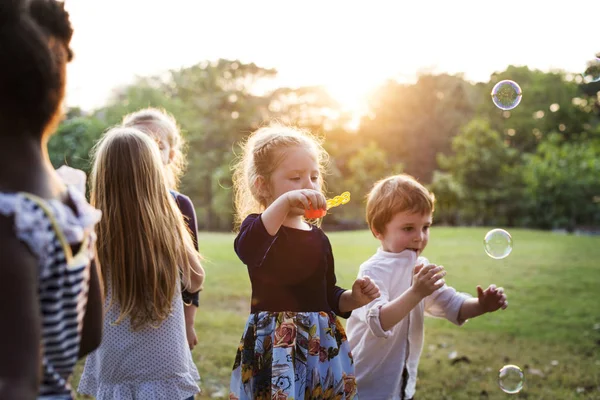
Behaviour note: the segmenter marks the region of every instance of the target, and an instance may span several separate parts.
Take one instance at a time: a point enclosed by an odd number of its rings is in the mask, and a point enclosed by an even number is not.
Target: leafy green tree
[[[544,72],[523,67],[509,66],[506,71],[492,75],[489,82],[477,85],[481,92],[482,101],[478,103],[478,116],[489,119],[491,128],[501,133],[502,139],[521,152],[535,152],[537,145],[543,141],[545,136],[553,132],[559,132],[566,140],[575,141],[580,140],[588,128],[587,123],[592,116],[592,102],[589,96],[584,93],[572,74],[567,74],[563,72]],[[508,111],[501,110],[494,105],[491,98],[491,92],[494,85],[502,80],[512,80],[519,84],[522,92],[522,100],[516,108]]]
[[[523,187],[519,183],[519,167],[520,157],[518,152],[510,148],[497,131],[491,129],[489,124],[486,120],[474,119],[466,125],[459,135],[454,138],[452,143],[453,155],[449,156],[439,155],[439,162],[443,169],[451,174],[455,182],[460,189],[438,193],[441,203],[447,202],[450,204],[458,199],[453,199],[457,194],[461,194],[460,214],[461,222],[465,223],[486,224],[510,224],[515,223],[511,219],[518,215],[518,211],[514,209],[519,203],[519,197]],[[444,194],[450,195],[450,198],[444,198]],[[441,184],[438,179],[437,186]]]
[[[77,169],[81,169],[88,174],[91,168],[90,161],[90,152],[94,144],[99,138],[107,126],[101,121],[92,117],[77,116],[62,122],[57,131],[51,138],[48,144],[48,149],[51,161],[54,167],[57,168],[65,164]]]
[[[536,153],[526,156],[526,164],[523,170],[526,187],[529,223],[533,226],[546,229],[557,228],[562,228],[573,231],[577,225],[591,226],[600,226],[600,157],[600,140],[587,143],[574,143],[565,141],[559,134],[552,134],[544,143],[540,144]]]
[[[432,182],[427,188],[434,193],[436,200],[434,218],[436,224],[441,224],[456,225],[459,223],[461,204],[464,197],[464,189],[459,182],[456,181],[453,176],[449,173],[436,170],[433,174]]]
[[[376,91],[370,103],[370,115],[363,119],[359,133],[375,141],[386,150],[392,163],[402,163],[405,167],[405,171],[425,183],[430,182],[434,170],[438,168],[436,155],[440,153],[447,154],[451,151],[451,141],[463,125],[469,121],[474,112],[475,88],[460,77],[461,76],[440,75],[422,75],[415,84],[409,85],[390,81]]]

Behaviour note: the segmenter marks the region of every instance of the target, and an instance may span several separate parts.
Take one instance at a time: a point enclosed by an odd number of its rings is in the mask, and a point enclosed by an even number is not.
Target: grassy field
[[[426,323],[426,338],[420,365],[417,392],[419,400],[460,399],[600,399],[600,237],[571,236],[528,230],[511,230],[514,242],[513,252],[505,260],[493,260],[483,252],[482,240],[487,230],[483,228],[456,228],[434,227],[429,245],[424,254],[432,262],[444,265],[448,272],[447,283],[460,291],[474,294],[477,283],[485,286],[494,283],[506,289],[510,307],[506,310],[476,318],[459,328],[446,321],[429,318]],[[244,265],[237,259],[232,246],[234,236],[230,234],[201,233],[199,239],[206,261],[207,280],[196,323],[199,343],[193,353],[203,380],[203,399],[227,397],[227,389],[233,360],[249,309],[250,286]],[[338,281],[343,286],[350,287],[359,265],[373,253],[378,244],[367,231],[333,233],[329,235],[334,251]],[[510,395],[500,391],[497,382],[498,370],[506,364],[517,364],[525,373],[525,385],[520,394]]]

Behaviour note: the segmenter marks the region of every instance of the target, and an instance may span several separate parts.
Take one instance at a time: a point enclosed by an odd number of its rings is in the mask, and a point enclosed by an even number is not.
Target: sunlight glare
[[[351,114],[351,119],[346,126],[349,130],[354,131],[358,130],[360,123],[361,117],[367,114],[369,110],[369,98],[371,94],[383,81],[387,77],[383,76],[367,75],[362,76],[356,75],[349,79],[337,79],[324,82],[324,85],[329,94],[340,104],[340,110],[342,114]]]

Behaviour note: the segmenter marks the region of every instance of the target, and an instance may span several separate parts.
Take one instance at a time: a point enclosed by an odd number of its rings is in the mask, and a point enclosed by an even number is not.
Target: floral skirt
[[[230,387],[230,400],[264,399],[277,400],[358,399],[354,371],[353,360],[343,327],[333,312],[259,312],[249,316],[237,353],[233,368]]]

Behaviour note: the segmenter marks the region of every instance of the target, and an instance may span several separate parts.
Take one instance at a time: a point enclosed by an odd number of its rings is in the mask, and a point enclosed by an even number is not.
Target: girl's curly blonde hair
[[[284,154],[283,150],[297,146],[304,147],[314,152],[320,169],[319,184],[321,191],[325,190],[323,176],[330,156],[322,146],[322,141],[308,131],[297,128],[276,123],[261,128],[250,134],[248,138],[241,144],[242,152],[233,168],[233,182],[235,213],[235,225],[236,231],[249,214],[263,212],[268,205],[268,200],[257,190],[256,185],[258,177],[262,177],[266,182],[270,182],[271,175],[283,159]]]

